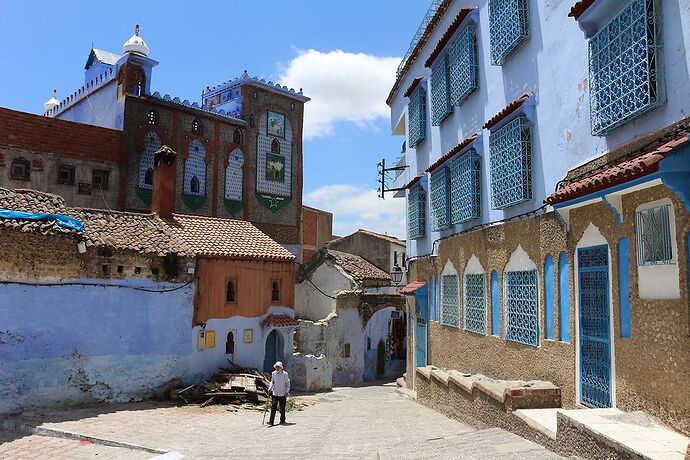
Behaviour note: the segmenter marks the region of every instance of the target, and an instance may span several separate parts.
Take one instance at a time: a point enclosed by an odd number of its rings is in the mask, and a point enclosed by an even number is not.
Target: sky
[[[431,0],[351,0],[347,2],[317,0],[277,1],[134,2],[30,1],[0,0],[0,106],[39,114],[54,87],[58,89],[58,99],[83,85],[83,68],[92,46],[120,54],[122,44],[132,35],[135,22],[141,24],[141,35],[150,48],[149,57],[158,61],[152,80],[152,90],[199,102],[202,88],[239,76],[245,68],[253,75],[304,90],[304,94],[312,98],[305,106],[304,146],[304,204],[334,212],[334,234],[345,235],[360,227],[405,237],[404,200],[389,196],[384,200],[377,198],[377,164],[384,156],[390,164],[399,156],[403,138],[391,135],[388,107],[385,100],[394,81],[396,69],[429,5]]]

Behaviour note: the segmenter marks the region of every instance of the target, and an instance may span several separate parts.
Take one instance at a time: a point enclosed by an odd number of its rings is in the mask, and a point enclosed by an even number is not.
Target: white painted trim
[[[484,268],[482,267],[481,263],[477,257],[473,253],[465,267],[463,274],[484,274],[485,272]]]

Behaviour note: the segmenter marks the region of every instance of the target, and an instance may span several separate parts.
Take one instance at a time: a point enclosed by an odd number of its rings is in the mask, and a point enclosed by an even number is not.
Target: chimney
[[[171,219],[174,211],[175,185],[176,168],[175,161],[177,153],[164,144],[154,155],[153,187],[151,209],[153,213],[164,219]]]

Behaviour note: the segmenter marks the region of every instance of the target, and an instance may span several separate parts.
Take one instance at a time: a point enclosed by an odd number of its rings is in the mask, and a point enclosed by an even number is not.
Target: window
[[[462,223],[480,217],[481,183],[481,160],[475,149],[470,149],[468,152],[453,160],[450,167],[451,171],[450,187],[451,189],[451,224]]]
[[[271,145],[271,153],[278,154],[280,154],[280,144],[278,140],[277,139],[273,139]]]
[[[139,159],[138,182],[138,187],[144,189],[152,189],[153,179],[153,169],[155,152],[161,147],[162,143],[160,137],[153,131],[149,131],[144,137],[144,150],[140,155]]]
[[[486,334],[486,312],[485,289],[485,276],[482,272],[478,274],[465,274],[463,283],[464,299],[464,329],[473,332],[484,335]]]
[[[199,190],[200,188],[199,183],[199,179],[195,176],[194,175],[191,179],[190,184],[190,192],[193,194],[199,194]]]
[[[489,0],[489,15],[490,47],[491,63],[494,65],[502,65],[507,59],[529,35],[529,13],[528,0]]]
[[[636,228],[638,265],[643,266],[647,265],[668,264],[673,263],[669,214],[669,205],[663,205],[657,207],[636,211]]]
[[[235,346],[234,341],[234,335],[232,331],[229,331],[227,335],[226,342],[226,347],[225,354],[229,355],[234,354],[234,350]]]
[[[425,236],[425,192],[419,184],[410,190],[408,198],[408,231],[410,239],[417,239]]]
[[[450,100],[452,105],[459,105],[471,94],[478,88],[478,63],[477,50],[476,29],[473,23],[469,23],[461,32],[451,46],[449,52],[449,60]]]
[[[450,171],[448,167],[443,167],[431,175],[430,188],[430,198],[432,225],[432,229],[436,231],[450,227]]]
[[[453,274],[454,275],[443,275],[441,278],[441,305],[442,309],[441,316],[441,323],[448,326],[459,327],[458,290],[458,276]]]
[[[431,71],[431,99],[432,125],[440,125],[443,120],[451,113],[450,95],[448,69],[448,56],[444,55],[438,58]]]
[[[215,335],[215,330],[205,330],[201,329],[198,334],[198,341],[197,343],[198,351],[201,351],[207,348],[214,348],[216,344]]]
[[[58,172],[58,183],[65,185],[74,185],[75,179],[75,167],[70,165],[60,165]]]
[[[198,135],[203,135],[203,126],[199,119],[195,119],[192,123],[192,133]]]
[[[350,343],[345,343],[342,348],[341,355],[342,358],[350,358],[351,350]],[[368,346],[370,346],[370,337],[368,340]]]
[[[109,171],[95,169],[93,172],[93,178],[92,180],[93,186],[98,188],[102,190],[107,190],[109,182]]]
[[[226,302],[229,303],[235,303],[236,299],[236,290],[235,281],[233,280],[228,280],[226,290]]]
[[[18,158],[12,160],[10,169],[11,179],[28,181],[30,178],[30,162],[27,160]]]
[[[630,120],[664,103],[663,70],[660,9],[657,0],[633,0],[616,16],[590,39],[589,47],[590,95],[591,129],[593,135],[605,135]]]
[[[247,344],[252,343],[253,343],[253,329],[244,329],[243,334],[243,342]]]
[[[238,144],[243,144],[243,133],[241,129],[238,128],[234,130],[233,137],[233,143]]]
[[[150,125],[156,125],[157,123],[157,115],[155,111],[153,110],[152,110],[147,113],[147,123]]]
[[[491,133],[489,141],[492,209],[501,209],[521,203],[532,198],[531,143],[531,129],[527,118],[521,116],[511,121],[504,126]]]
[[[271,298],[272,302],[279,302],[280,300],[280,282],[276,280],[272,281],[272,285]]]
[[[426,93],[423,88],[420,87],[411,95],[408,107],[409,127],[409,146],[414,147],[426,138]]]
[[[206,167],[205,148],[202,142],[196,139],[190,143],[188,151],[188,156],[184,164],[184,193],[191,195],[204,196],[205,192]]]
[[[531,346],[538,346],[539,340],[538,300],[537,283],[537,273],[535,269],[530,271],[513,271],[505,273],[505,291],[506,325],[506,339]]]
[[[144,179],[144,185],[151,187],[153,186],[153,170],[150,166],[145,172]]]

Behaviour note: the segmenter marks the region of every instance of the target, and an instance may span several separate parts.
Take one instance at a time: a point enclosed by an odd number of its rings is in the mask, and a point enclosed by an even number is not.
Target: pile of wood
[[[228,368],[222,368],[209,379],[205,380],[201,383],[185,386],[181,380],[176,379],[162,386],[154,392],[153,399],[160,400],[172,400],[187,404],[198,404],[202,407],[212,404],[231,404],[235,405],[248,403],[253,404],[262,404],[266,402],[270,382],[265,375],[254,369],[244,368],[231,362]]]

